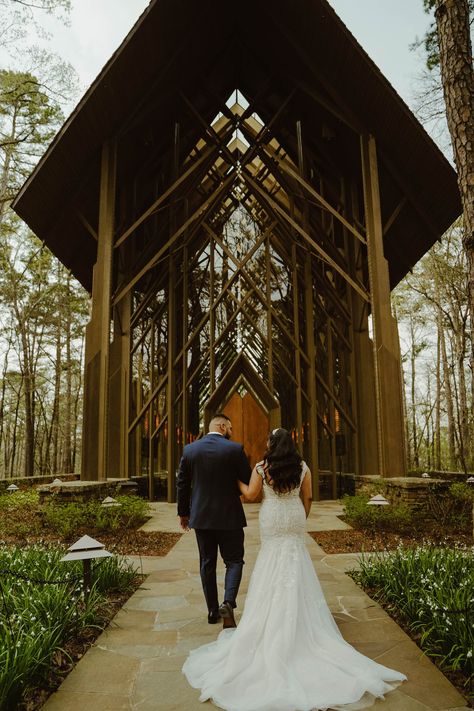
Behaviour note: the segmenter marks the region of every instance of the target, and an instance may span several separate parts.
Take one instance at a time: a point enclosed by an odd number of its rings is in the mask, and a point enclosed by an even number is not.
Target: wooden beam
[[[324,208],[334,217],[362,243],[366,244],[365,238],[321,195],[289,164],[287,160],[281,157],[267,145],[264,148],[265,152],[278,164],[281,169],[293,178]]]
[[[311,246],[318,255],[330,266],[346,280],[352,287],[365,301],[369,301],[369,296],[366,291],[349,276],[310,236],[301,226],[292,219],[280,205],[261,189],[259,185],[250,177],[246,171],[243,171],[244,179],[249,182],[252,187],[263,196],[266,201],[270,204],[274,211],[281,215]]]
[[[90,224],[81,211],[78,211],[78,216],[81,222],[84,226],[88,232],[94,239],[96,241],[98,241],[98,237],[97,232]]]
[[[173,183],[168,189],[157,198],[133,224],[129,226],[115,242],[114,249],[116,249],[143,223],[149,216],[153,214],[164,201],[209,157],[216,153],[216,149],[212,147],[203,152],[201,156],[177,179]]]
[[[384,225],[382,232],[384,237],[397,218],[403,208],[407,203],[407,199],[406,195],[404,195]]]
[[[209,208],[211,208],[219,196],[225,189],[231,181],[235,179],[235,172],[232,172],[227,178],[204,203],[197,208],[194,212],[155,253],[131,280],[124,286],[119,291],[113,298],[113,304],[117,303],[143,276],[144,274],[152,268],[187,229],[192,223],[201,218],[201,222]]]

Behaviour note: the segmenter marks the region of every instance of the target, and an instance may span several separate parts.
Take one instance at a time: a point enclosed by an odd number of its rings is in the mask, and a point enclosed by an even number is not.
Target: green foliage
[[[474,487],[464,482],[454,482],[449,489],[450,494],[457,500],[463,502],[474,502]]]
[[[474,492],[471,493],[469,486],[462,482],[454,482],[448,489],[442,485],[436,484],[430,485],[427,492],[426,505],[426,516],[435,521],[442,527],[461,524],[467,522],[470,517],[470,508],[469,503],[474,499]]]
[[[344,506],[344,512],[351,524],[358,528],[365,528],[375,530],[380,530],[395,531],[401,533],[411,531],[414,524],[414,516],[412,511],[406,504],[392,504],[389,506],[373,506],[367,504],[372,495],[362,493],[355,496],[344,496],[343,500]],[[376,493],[380,493],[380,489]]]
[[[36,536],[51,534],[69,540],[86,532],[95,531],[110,533],[125,529],[133,529],[144,523],[148,516],[148,501],[136,496],[122,495],[116,497],[119,507],[102,507],[100,502],[95,500],[84,503],[60,503],[53,498],[40,507],[38,494],[36,490],[19,491],[14,494],[4,493],[0,495],[0,536],[19,536],[26,539]]]
[[[414,632],[420,635],[420,645],[426,653],[439,659],[445,669],[461,671],[466,677],[466,684],[474,678],[474,558],[469,550],[424,546],[413,549],[400,548],[391,553],[373,556],[362,556],[359,571],[352,571],[351,576],[375,597],[387,603],[405,619]]]
[[[18,491],[13,494],[3,492],[0,496],[0,536],[13,536],[22,537],[26,539],[30,536],[39,535],[41,531],[39,512],[39,499],[38,494],[35,490]]]
[[[427,67],[430,71],[439,66],[439,46],[436,23],[433,19],[430,25],[422,40],[417,40],[413,45],[413,49],[423,45],[426,55],[426,61]],[[423,4],[425,12],[431,15],[435,10],[440,0],[423,0]],[[474,10],[474,0],[468,0],[468,7],[471,14]]]
[[[130,591],[136,575],[131,566],[118,559],[104,559],[93,566],[92,573],[93,586],[88,598],[84,600],[82,588],[82,568],[80,562],[64,563],[60,561],[65,551],[57,547],[32,546],[24,549],[4,548],[0,550],[0,562],[2,597],[2,605],[0,609],[0,711],[13,711],[27,689],[34,686],[47,676],[53,656],[57,650],[61,650],[68,641],[78,637],[85,628],[95,627],[102,628],[106,622],[103,613],[104,593],[111,591]],[[54,581],[65,581],[58,584]]]
[[[112,532],[126,528],[135,528],[146,520],[148,513],[148,502],[139,497],[125,495],[117,497],[117,502],[121,505],[116,507],[102,507],[99,501],[91,501],[84,503],[72,503],[64,504],[53,501],[48,502],[43,511],[44,520],[49,529],[67,539],[74,537],[79,532],[87,528],[105,532]]]

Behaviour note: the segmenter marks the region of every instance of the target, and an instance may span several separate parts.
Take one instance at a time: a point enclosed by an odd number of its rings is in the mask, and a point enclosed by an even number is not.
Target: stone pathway
[[[215,708],[211,703],[198,703],[199,693],[188,685],[180,670],[189,650],[216,638],[221,625],[208,625],[198,569],[198,558],[194,533],[184,535],[166,557],[133,558],[148,576],[64,682],[42,708],[46,711],[202,711]],[[357,554],[328,555],[308,536],[308,547],[329,605],[345,639],[367,656],[407,674],[409,681],[370,708],[374,711],[465,711],[465,702],[458,692],[386,613],[356,586],[344,571],[357,566]],[[258,504],[246,505],[248,525],[246,532],[246,561],[239,600],[241,610],[258,548]],[[314,503],[307,530],[329,530],[349,527],[337,518],[342,509],[337,502]],[[152,519],[144,526],[146,530],[178,530],[174,504],[154,503]],[[221,563],[218,571],[221,584],[224,571]]]

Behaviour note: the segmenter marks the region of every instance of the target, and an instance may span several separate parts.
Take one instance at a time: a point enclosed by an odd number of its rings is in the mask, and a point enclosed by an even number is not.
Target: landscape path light
[[[376,506],[383,506],[390,505],[390,502],[384,497],[380,494],[373,496],[367,503],[367,505]]]
[[[422,473],[421,477],[424,478],[430,478],[430,474],[426,472],[425,472],[423,473]]]
[[[380,527],[380,523],[381,513],[382,507],[389,506],[390,502],[381,494],[378,494],[371,497],[367,503],[368,506],[372,506],[377,507],[379,512],[377,515],[377,520]],[[387,547],[383,529],[381,529],[382,540],[385,550]],[[374,545],[375,543],[375,531],[374,533]]]
[[[112,557],[111,553],[105,550],[105,545],[87,535],[85,535],[68,548],[68,553],[60,559],[63,562],[78,560],[83,560],[83,576],[84,596],[86,600],[91,587],[91,561],[94,559]]]
[[[19,490],[19,487],[13,483],[6,488],[6,489],[9,493],[13,493]]]
[[[122,504],[112,497],[111,496],[107,496],[101,503],[101,507],[120,507]]]

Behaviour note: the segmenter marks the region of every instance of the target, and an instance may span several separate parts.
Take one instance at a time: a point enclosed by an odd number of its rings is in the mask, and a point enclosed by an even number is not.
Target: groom
[[[242,575],[244,548],[244,531],[246,521],[241,501],[237,481],[249,482],[251,470],[242,445],[230,441],[232,433],[232,423],[224,413],[218,413],[211,420],[208,434],[201,439],[185,446],[178,471],[177,486],[178,515],[182,529],[194,528],[199,549],[201,581],[208,609],[208,623],[215,624],[222,616],[225,627],[235,627],[233,610],[236,606],[236,598]],[[226,566],[224,602],[219,608],[216,575],[216,569],[218,548]]]

